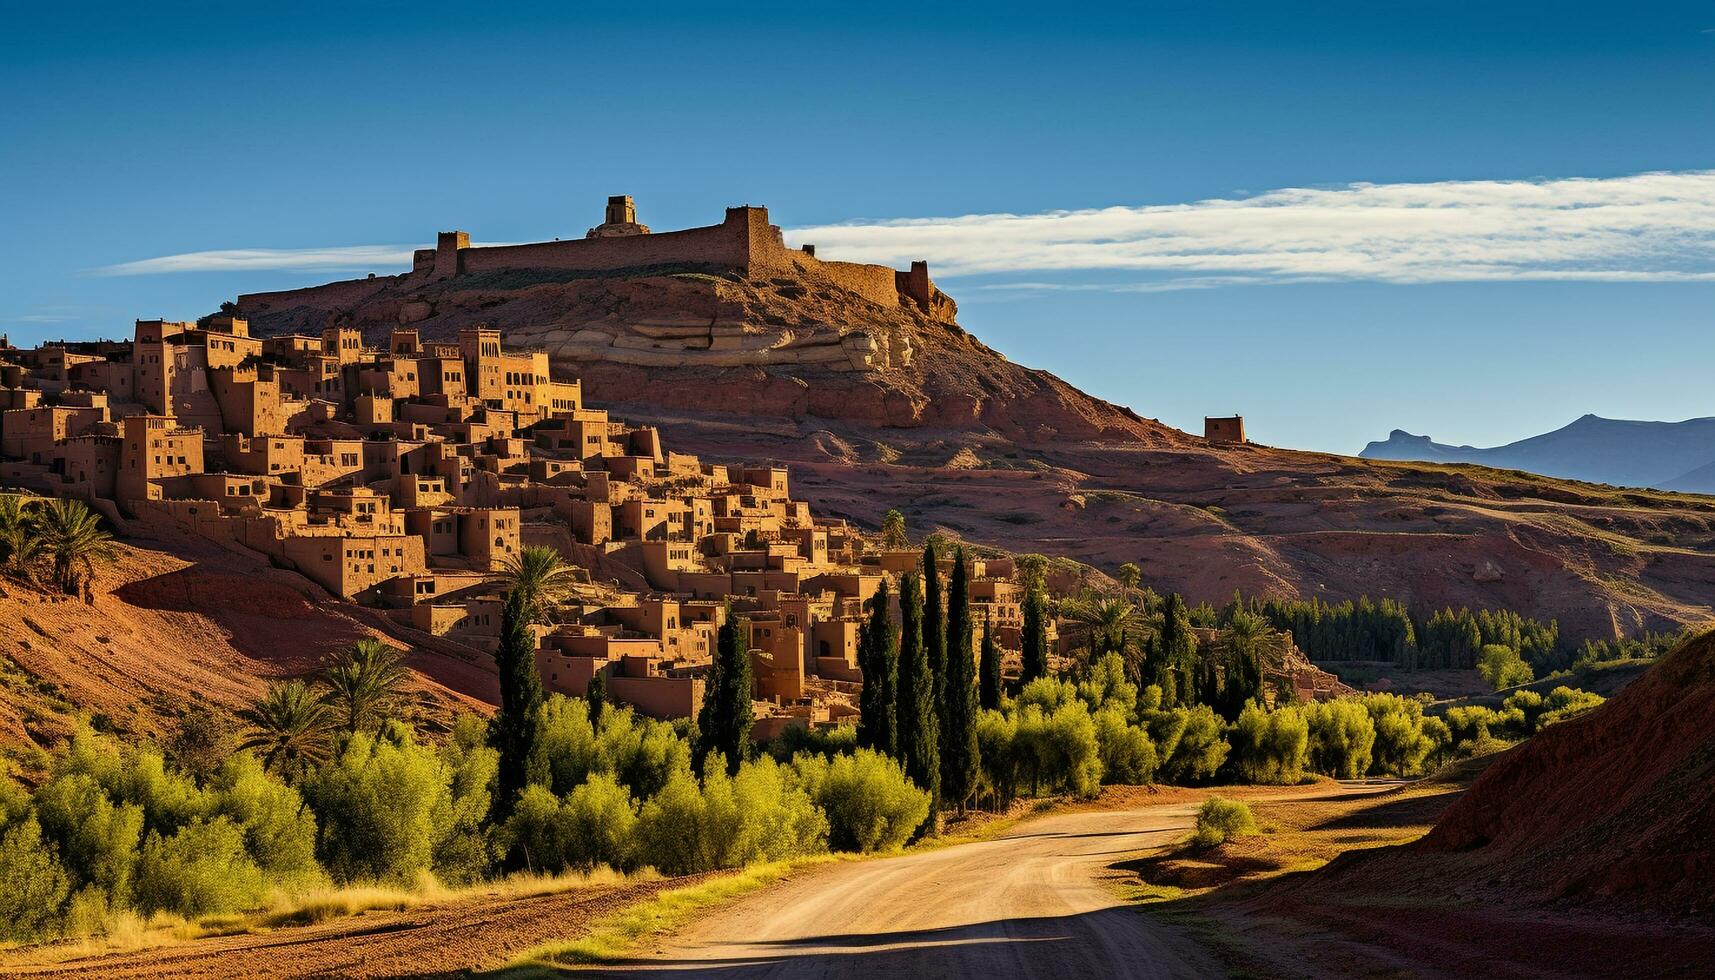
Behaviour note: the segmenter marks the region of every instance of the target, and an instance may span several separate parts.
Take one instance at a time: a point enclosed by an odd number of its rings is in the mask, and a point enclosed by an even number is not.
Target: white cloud
[[[936,277],[1055,273],[1139,273],[1141,281],[1085,284],[1041,281],[985,284],[994,289],[1076,289],[1140,292],[1303,281],[1375,281],[1395,283],[1532,280],[1591,281],[1715,281],[1715,171],[1645,173],[1626,177],[1347,185],[1328,188],[1292,188],[1227,199],[1030,214],[989,214],[868,221],[788,230],[789,241],[816,244],[822,257],[899,266],[927,258]],[[364,245],[301,249],[235,249],[194,252],[122,263],[93,271],[104,276],[188,272],[289,270],[302,272],[401,271],[410,267],[412,245]]]
[[[78,317],[67,314],[27,314],[3,318],[10,322],[14,322],[38,324],[52,324],[73,321]]]
[[[1402,283],[1504,280],[1715,281],[1715,171],[1642,174],[1618,178],[1348,185],[1330,188],[1289,188],[1236,199],[1032,214],[979,214],[940,218],[906,218],[795,229],[790,239],[817,244],[821,256],[896,265],[927,258],[936,277],[1067,271],[1149,273],[1152,281],[1078,288],[1136,291],[1293,281],[1362,280]]]
[[[410,267],[414,246],[363,245],[301,249],[276,249],[262,248],[211,250],[177,254],[122,263],[94,270],[97,274],[112,276],[148,275],[170,273],[283,270],[316,272],[364,269],[378,272]]]

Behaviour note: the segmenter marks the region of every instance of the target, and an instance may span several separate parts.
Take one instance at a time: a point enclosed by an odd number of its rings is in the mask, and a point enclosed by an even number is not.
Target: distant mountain
[[[1699,493],[1715,493],[1715,416],[1676,422],[1613,420],[1587,414],[1561,429],[1494,448],[1447,445],[1396,428],[1385,441],[1370,442],[1360,454],[1363,458],[1406,461],[1465,462],[1599,483]]]

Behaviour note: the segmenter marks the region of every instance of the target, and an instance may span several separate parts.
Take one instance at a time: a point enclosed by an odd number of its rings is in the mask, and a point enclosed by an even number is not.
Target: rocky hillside
[[[519,269],[431,282],[405,277],[359,281],[304,302],[270,293],[267,305],[244,308],[256,332],[318,331],[330,323],[360,324],[376,343],[401,323],[440,339],[479,322],[500,326],[509,342],[549,350],[556,369],[584,379],[587,399],[632,420],[660,424],[673,448],[726,459],[771,459],[794,464],[795,488],[819,510],[875,527],[888,507],[902,508],[916,533],[937,527],[974,541],[1077,558],[1106,569],[1137,560],[1149,585],[1219,602],[1234,592],[1342,599],[1364,593],[1393,595],[1422,610],[1442,606],[1505,607],[1560,620],[1569,636],[1600,636],[1705,620],[1715,597],[1715,499],[1650,492],[1633,492],[1467,466],[1385,462],[1249,446],[1218,446],[1089,396],[1047,373],[1012,364],[953,322],[951,305],[927,313],[906,304],[884,307],[813,277],[754,279],[703,270],[656,268],[598,275]]]
[[[509,344],[547,350],[556,368],[583,380],[587,399],[596,402],[632,401],[645,392],[649,404],[661,408],[797,419],[836,419],[875,427],[976,429],[1023,442],[1100,438],[1170,441],[1178,434],[1077,390],[1049,373],[1014,365],[956,325],[949,308],[926,312],[907,304],[882,306],[810,273],[766,279],[653,267],[628,275],[521,270],[426,282],[404,277],[353,283],[354,288],[302,305],[270,298],[242,306],[256,333],[313,332],[331,323],[358,323],[378,343],[394,325],[412,325],[427,339],[455,339],[460,328],[484,323],[502,328]]]
[[[98,568],[93,604],[6,581],[0,584],[0,757],[10,757],[27,771],[40,760],[29,747],[49,748],[68,733],[80,713],[104,729],[146,737],[171,732],[190,703],[204,705],[235,728],[232,716],[262,694],[268,681],[313,672],[325,655],[368,635],[411,650],[406,663],[415,672],[412,714],[426,722],[444,718],[455,709],[481,710],[496,699],[498,687],[491,660],[465,661],[411,644],[383,617],[337,602],[302,578],[162,528],[159,538],[128,537],[119,547],[119,562]]]
[[[1548,898],[1621,897],[1682,912],[1715,915],[1715,634],[1705,634],[1682,645],[1614,699],[1586,715],[1550,727],[1488,768],[1418,846],[1429,852],[1464,852],[1488,877],[1527,887]]]

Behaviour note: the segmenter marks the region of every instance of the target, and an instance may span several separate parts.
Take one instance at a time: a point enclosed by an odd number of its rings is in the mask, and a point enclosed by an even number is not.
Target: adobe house
[[[1228,417],[1205,417],[1204,437],[1207,441],[1215,443],[1244,444],[1246,440],[1243,416],[1234,416]]]

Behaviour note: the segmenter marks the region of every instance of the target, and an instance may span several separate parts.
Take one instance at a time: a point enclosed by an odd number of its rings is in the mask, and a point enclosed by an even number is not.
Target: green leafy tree
[[[934,685],[923,632],[923,596],[920,580],[915,573],[906,573],[900,582],[900,656],[897,677],[896,721],[898,751],[906,773],[913,783],[931,794],[932,814],[940,807],[939,719],[934,698]]]
[[[545,780],[547,772],[540,741],[544,695],[536,662],[537,638],[531,624],[532,597],[528,589],[516,588],[507,593],[502,609],[500,641],[495,655],[500,681],[501,704],[491,723],[491,744],[499,753],[498,783],[494,801],[498,816],[504,816],[525,786]]]
[[[941,751],[943,800],[961,811],[978,787],[980,759],[975,727],[978,710],[972,628],[969,605],[968,566],[963,550],[959,549],[956,554],[948,597],[947,624],[947,662],[944,698],[941,712],[942,740]]]
[[[859,664],[863,677],[860,695],[859,744],[890,756],[896,756],[898,751],[897,722],[897,693],[899,650],[898,636],[889,617],[889,592],[884,579],[873,599],[870,619],[860,628],[859,647]]]
[[[1496,691],[1528,683],[1534,679],[1534,672],[1530,665],[1524,661],[1514,648],[1499,644],[1488,644],[1483,646],[1475,668]]]
[[[338,718],[347,733],[378,729],[397,709],[406,675],[400,650],[374,638],[363,638],[336,654],[323,668],[320,680],[328,688],[323,698]]]
[[[992,623],[985,614],[979,661],[979,703],[982,708],[992,710],[1000,708],[1002,699],[1002,676],[1000,652],[994,634]]]
[[[307,766],[325,761],[328,757],[335,720],[329,707],[300,679],[270,686],[261,701],[239,714],[249,727],[238,747],[257,753],[268,770],[277,774],[292,774],[300,772]]]

